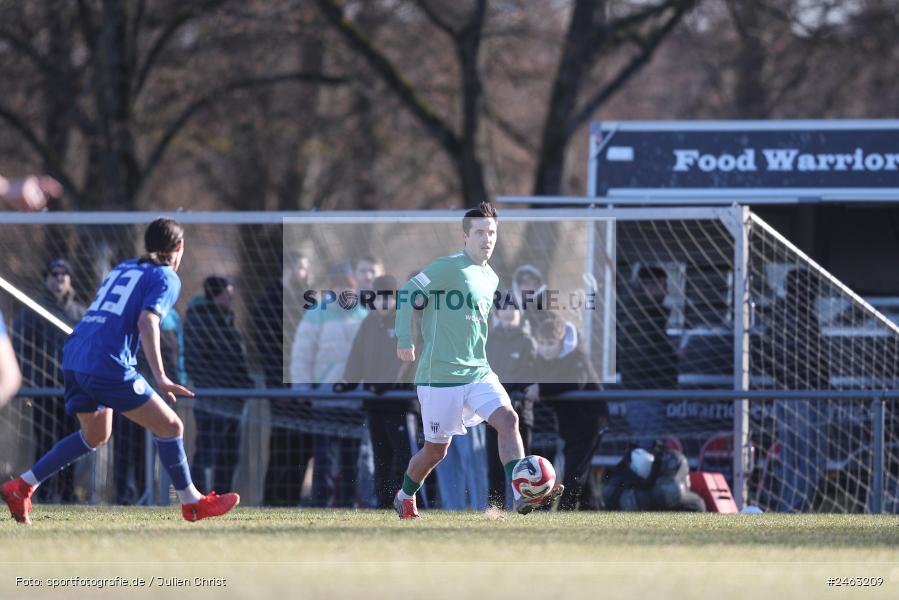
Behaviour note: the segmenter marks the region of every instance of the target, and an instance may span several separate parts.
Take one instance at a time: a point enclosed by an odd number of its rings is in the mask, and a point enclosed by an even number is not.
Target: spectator
[[[549,314],[547,302],[547,286],[541,271],[533,265],[525,264],[517,268],[513,274],[512,292],[514,301],[519,304],[532,333],[535,332],[541,320]]]
[[[144,458],[146,451],[146,439],[143,428],[116,412],[113,417],[113,469],[116,504],[133,505],[138,503],[145,489],[146,475],[146,462]],[[160,351],[165,371],[175,383],[184,384],[185,378],[183,364],[183,332],[180,315],[173,307],[160,323]],[[138,356],[137,370],[149,381],[153,380],[151,370],[142,349]],[[167,473],[162,472],[163,479],[161,489],[167,492],[169,485]]]
[[[185,323],[185,364],[188,377],[193,385],[202,388],[254,388],[249,374],[241,336],[235,324],[233,306],[235,291],[229,280],[220,276],[210,276],[204,280],[204,296],[188,308]],[[192,465],[192,479],[204,493],[216,489],[230,489],[239,459],[241,417],[244,400],[234,398],[207,398],[195,400],[194,409],[197,431],[196,453]]]
[[[512,391],[521,391],[533,376],[536,356],[536,344],[529,327],[514,299],[506,296],[496,309],[491,323],[492,327],[486,343],[487,360],[512,398],[514,408],[519,417],[519,426],[526,456],[531,450],[531,440],[534,421],[534,401],[518,395],[512,395]],[[506,506],[511,494],[503,466],[498,458],[496,430],[487,427],[486,440],[488,463],[488,499],[491,504],[501,507]]]
[[[262,362],[266,387],[275,389],[288,387],[284,371],[285,348],[290,348],[293,336],[305,313],[302,307],[302,296],[310,287],[310,263],[306,256],[289,252],[285,257],[281,277],[272,282],[257,303],[252,314],[256,348]],[[271,428],[269,460],[264,489],[264,503],[273,506],[296,506],[300,503],[302,486],[308,462],[312,456],[312,435],[294,428],[277,425],[278,421],[296,418],[298,414],[308,410],[308,401],[290,398],[276,398],[270,400],[272,416],[275,422]]]
[[[374,281],[377,277],[384,275],[383,263],[378,259],[370,255],[365,255],[356,260],[354,271],[354,277],[356,281],[358,290],[369,290],[373,289]]]
[[[795,268],[786,275],[784,297],[773,304],[765,319],[766,333],[762,343],[761,357],[764,374],[770,376],[777,388],[789,390],[825,390],[830,388],[831,359],[824,351],[816,302],[818,297],[819,282],[811,272],[803,268]],[[780,460],[774,468],[781,485],[777,499],[768,499],[768,503],[780,512],[806,512],[812,509],[817,489],[826,468],[828,449],[824,401],[796,400],[775,400],[774,406],[780,450]]]
[[[22,374],[25,385],[32,387],[63,387],[62,352],[67,334],[29,308],[23,308],[17,313],[14,325],[14,347],[22,366]],[[68,262],[61,258],[48,261],[43,274],[43,287],[38,302],[53,315],[62,321],[71,325],[77,324],[87,309],[75,301],[71,278],[72,270]],[[50,450],[56,441],[79,429],[78,421],[66,414],[63,397],[46,397],[32,399],[36,458],[41,457]],[[74,468],[70,466],[62,470],[59,477],[37,488],[36,497],[43,502],[74,502]]]
[[[2,409],[15,395],[21,383],[21,373],[18,366],[12,346],[9,341],[4,318],[2,312],[0,312],[0,409]]]
[[[335,391],[354,389],[362,381],[365,389],[380,395],[390,390],[411,389],[411,370],[398,359],[395,352],[396,344],[395,322],[397,281],[392,275],[383,275],[376,278],[368,289],[378,291],[389,291],[392,295],[378,297],[375,302],[375,310],[366,317],[354,339],[344,374],[344,383],[335,384]],[[374,484],[378,508],[392,508],[395,481],[402,479],[406,466],[412,455],[412,441],[416,431],[410,431],[410,413],[418,413],[417,401],[411,400],[395,401],[379,399],[366,401],[367,424],[373,446]]]
[[[668,292],[666,270],[656,266],[643,266],[639,271],[637,289],[633,299],[632,309],[625,319],[619,334],[619,348],[617,354],[617,365],[624,389],[675,389],[678,384],[677,359],[676,350],[667,334],[669,311],[663,304]],[[665,403],[659,400],[631,400],[626,403],[626,417],[635,441],[639,446],[649,449],[665,429]]]
[[[347,302],[356,288],[356,281],[348,263],[340,262],[332,266],[327,277],[326,290],[334,292],[342,300],[328,304],[321,302],[307,311],[295,334],[291,354],[291,381],[300,387],[314,389],[323,384],[337,383],[342,379],[354,338],[367,312],[361,305]],[[316,506],[338,506],[349,507],[355,504],[357,476],[356,468],[359,452],[359,440],[353,437],[328,434],[315,434],[313,441],[314,460],[312,502]],[[346,417],[346,411],[361,408],[360,402],[341,400],[313,400],[313,407],[318,417],[334,421]]]
[[[596,509],[598,505],[594,483],[591,475],[592,459],[600,441],[601,431],[608,422],[608,408],[605,401],[563,400],[545,400],[557,415],[560,436],[564,443],[564,458],[565,462],[563,482],[565,490],[559,501],[559,510]],[[537,350],[534,371],[540,378],[540,382],[528,386],[525,393],[530,401],[553,397],[568,391],[599,389],[598,379],[586,355],[577,344],[576,339],[566,333],[566,324],[557,314],[548,313],[536,332]]]

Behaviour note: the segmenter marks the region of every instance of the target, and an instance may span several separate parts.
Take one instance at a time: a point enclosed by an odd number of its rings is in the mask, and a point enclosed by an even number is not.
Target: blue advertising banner
[[[848,200],[899,196],[899,120],[764,121],[596,122],[591,129],[590,197],[745,197],[749,196],[808,197],[840,196]]]

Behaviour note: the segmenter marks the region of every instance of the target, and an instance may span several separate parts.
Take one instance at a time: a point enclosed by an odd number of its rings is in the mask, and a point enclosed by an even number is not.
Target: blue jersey
[[[0,311],[0,339],[7,337],[7,331],[2,311]]]
[[[156,265],[150,262],[139,263],[135,258],[124,262],[111,271],[103,281],[91,305],[68,339],[64,348],[63,369],[88,374],[107,379],[128,380],[136,377],[136,355],[140,341],[137,323],[140,315],[144,310],[152,311],[164,319],[170,309],[177,301],[181,287],[180,279],[171,267]]]

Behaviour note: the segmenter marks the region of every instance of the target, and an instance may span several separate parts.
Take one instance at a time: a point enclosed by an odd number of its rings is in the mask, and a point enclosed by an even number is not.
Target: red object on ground
[[[197,503],[189,504],[182,504],[182,514],[184,519],[188,521],[193,522],[210,517],[215,517],[223,515],[227,513],[235,506],[239,504],[240,496],[235,493],[227,493],[219,496],[215,491],[211,491],[209,494],[200,499]]]
[[[690,478],[691,490],[702,497],[709,512],[728,513],[735,513],[739,512],[728,484],[723,474],[714,472],[690,472]]]

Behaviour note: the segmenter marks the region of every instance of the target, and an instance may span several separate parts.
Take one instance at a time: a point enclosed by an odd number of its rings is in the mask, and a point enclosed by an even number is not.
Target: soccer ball
[[[531,499],[540,499],[552,489],[556,480],[556,474],[553,466],[549,460],[541,456],[531,455],[523,458],[515,465],[512,474],[512,485],[523,497]]]

